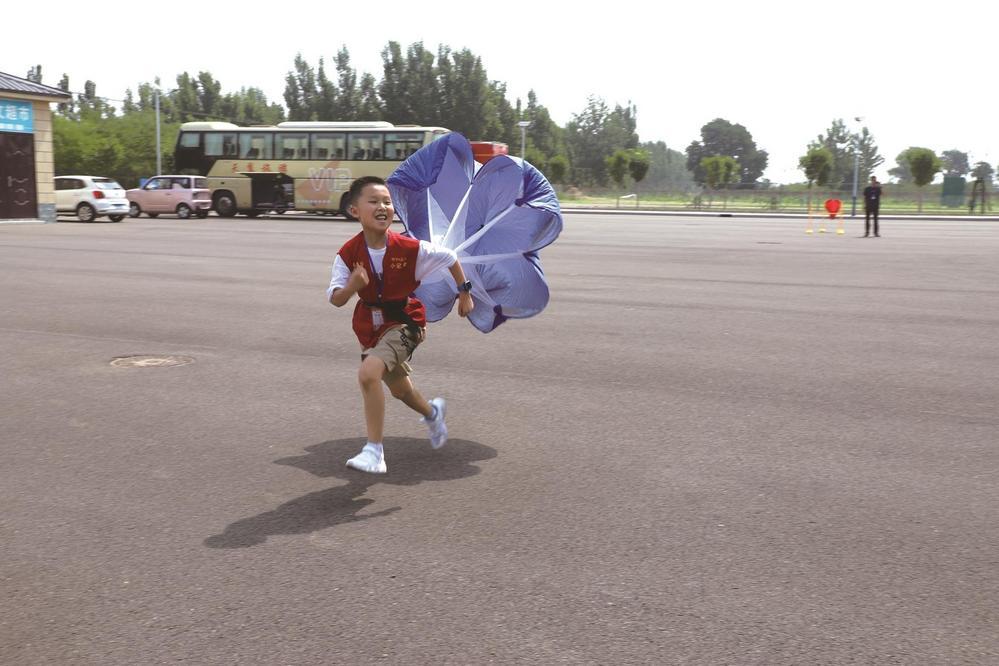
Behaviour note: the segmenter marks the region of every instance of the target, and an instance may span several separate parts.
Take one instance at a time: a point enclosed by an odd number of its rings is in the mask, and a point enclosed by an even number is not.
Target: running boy
[[[380,474],[387,471],[383,448],[385,400],[381,382],[387,383],[392,395],[423,416],[422,421],[428,425],[432,448],[439,448],[446,442],[445,399],[438,397],[428,402],[414,386],[409,376],[412,369],[407,362],[426,335],[425,307],[412,294],[422,279],[442,268],[447,268],[458,286],[458,314],[465,318],[472,309],[471,283],[467,281],[456,255],[452,250],[389,231],[395,215],[390,193],[382,178],[362,177],[353,181],[348,194],[349,212],[360,221],[362,231],[343,245],[334,260],[327,298],[333,306],[342,307],[357,293],[360,297],[353,314],[353,329],[362,347],[361,362],[358,378],[363,399],[368,440],[361,452],[347,461],[348,466],[364,472]]]

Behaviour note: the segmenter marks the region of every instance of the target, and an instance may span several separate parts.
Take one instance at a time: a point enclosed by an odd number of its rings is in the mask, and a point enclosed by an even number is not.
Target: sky
[[[853,127],[857,116],[870,130],[886,162],[876,173],[884,180],[898,153],[911,145],[968,152],[972,161],[999,162],[999,132],[995,123],[998,3],[981,0],[949,2],[872,2],[734,1],[653,3],[624,0],[601,2],[472,3],[467,1],[293,4],[249,2],[237,11],[231,3],[202,3],[140,19],[134,3],[104,0],[98,12],[54,13],[43,32],[33,32],[25,9],[6,13],[7,24],[24,19],[25,29],[5,29],[0,40],[0,71],[24,77],[31,66],[41,64],[44,83],[55,86],[65,72],[74,92],[93,79],[99,95],[116,99],[159,76],[167,87],[183,72],[210,71],[227,92],[255,85],[271,100],[283,104],[284,80],[298,52],[314,66],[346,45],[356,69],[381,79],[381,51],[390,40],[406,46],[418,41],[434,53],[440,44],[480,55],[490,79],[506,83],[511,104],[533,89],[554,120],[563,126],[596,95],[612,105],[635,103],[641,141],[662,141],[680,152],[697,139],[702,125],[718,117],[744,125],[771,158],[764,176],[775,182],[801,182],[798,160],[812,140],[839,117]],[[100,22],[100,29],[81,30],[80,21]]]

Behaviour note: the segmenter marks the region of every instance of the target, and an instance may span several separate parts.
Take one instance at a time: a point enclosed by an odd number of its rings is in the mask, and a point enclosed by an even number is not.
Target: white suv
[[[129,213],[129,205],[124,188],[112,179],[104,177],[77,175],[55,177],[55,188],[56,208],[58,212],[73,212],[82,222],[90,222],[101,216],[106,216],[113,222],[120,222]]]

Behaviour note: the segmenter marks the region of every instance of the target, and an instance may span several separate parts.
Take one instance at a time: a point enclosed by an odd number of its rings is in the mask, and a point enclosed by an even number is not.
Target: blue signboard
[[[0,98],[0,132],[10,132],[33,133],[33,107],[31,102],[18,100],[12,100]]]

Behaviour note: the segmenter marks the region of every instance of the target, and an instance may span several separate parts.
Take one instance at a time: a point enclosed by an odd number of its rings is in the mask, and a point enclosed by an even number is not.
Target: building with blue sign
[[[41,220],[47,222],[56,222],[51,103],[66,102],[72,95],[62,90],[0,72],[0,222]]]

